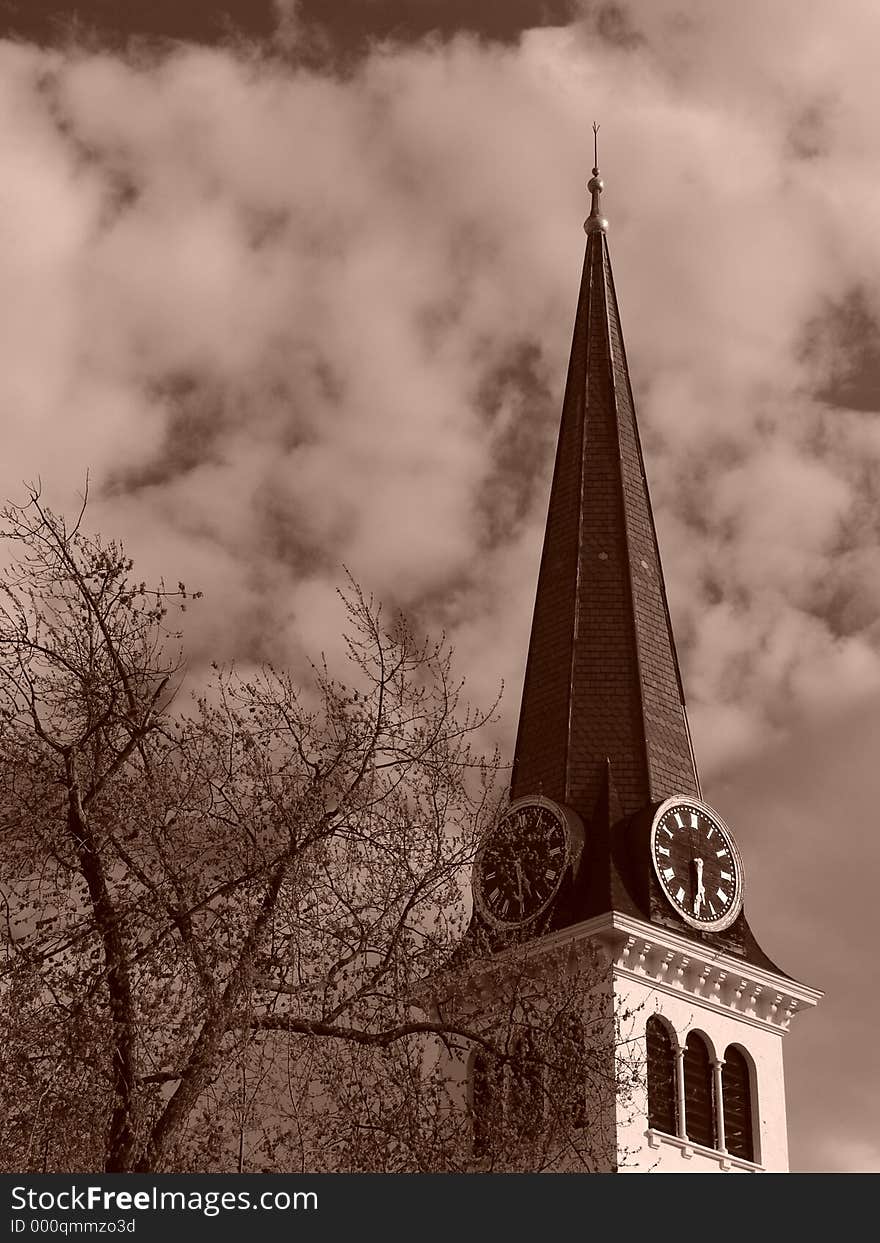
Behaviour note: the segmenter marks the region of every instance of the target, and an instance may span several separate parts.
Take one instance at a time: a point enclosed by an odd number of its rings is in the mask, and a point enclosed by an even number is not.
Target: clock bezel
[[[745,873],[741,855],[732,832],[726,823],[714,809],[702,800],[692,796],[678,795],[666,799],[655,810],[652,820],[649,844],[650,856],[656,879],[667,902],[679,917],[692,928],[710,932],[722,931],[730,927],[737,919],[743,908],[745,885]],[[699,920],[689,913],[673,898],[661,873],[656,852],[656,835],[661,821],[672,809],[691,807],[701,812],[713,821],[721,831],[730,850],[736,878],[736,889],[730,908],[714,920]]]
[[[511,802],[500,819],[481,844],[474,859],[471,886],[475,908],[483,919],[494,928],[504,931],[512,931],[532,923],[546,913],[558,896],[568,870],[576,863],[583,845],[583,830],[579,820],[571,810],[542,795],[525,795]],[[524,918],[515,920],[502,920],[492,912],[483,894],[482,885],[482,861],[485,852],[508,817],[527,807],[538,807],[550,811],[562,828],[565,844],[565,855],[553,890],[540,908]]]

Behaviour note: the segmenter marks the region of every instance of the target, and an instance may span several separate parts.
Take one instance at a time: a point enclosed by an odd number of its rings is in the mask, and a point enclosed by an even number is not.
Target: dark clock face
[[[743,884],[742,864],[731,833],[711,809],[699,801],[687,799],[669,799],[658,808],[654,818],[651,834],[651,850],[655,872],[668,900],[687,923],[710,930],[721,930],[733,923],[742,906]]]
[[[474,897],[479,910],[493,924],[512,927],[532,920],[548,907],[558,890],[570,860],[570,841],[563,813],[547,801],[524,800],[513,804],[478,852],[474,867]]]

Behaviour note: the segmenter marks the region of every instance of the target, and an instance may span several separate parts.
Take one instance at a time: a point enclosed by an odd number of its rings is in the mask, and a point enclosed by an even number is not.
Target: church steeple
[[[584,224],[587,240],[537,591],[514,762],[511,796],[540,794],[572,807],[588,822],[605,785],[608,762],[623,814],[629,814],[673,793],[700,795],[639,436],[600,199],[603,188],[597,161],[590,181],[591,211]]]
[[[521,979],[511,947],[525,945],[530,989],[545,963],[596,970],[582,1001],[585,1044],[613,1073],[611,1093],[575,1079],[576,1096],[588,1095],[586,1167],[599,1170],[787,1170],[781,1036],[796,1011],[816,1004],[821,994],[788,978],[763,952],[745,919],[745,867],[732,831],[700,795],[639,437],[601,206],[603,186],[595,159],[586,246],[524,685],[509,807],[481,843],[473,867],[473,916],[461,955],[477,950],[478,962],[497,954],[503,971],[476,990],[475,1009],[490,1024],[517,1009],[497,981]],[[504,1137],[513,1079],[490,1078],[485,1059],[472,1061],[469,1102],[478,1135],[490,1127]],[[568,1150],[559,1149],[558,1170],[571,1169]],[[546,1004],[557,1017],[553,974]],[[542,1071],[536,1067],[527,1081],[540,1084]]]

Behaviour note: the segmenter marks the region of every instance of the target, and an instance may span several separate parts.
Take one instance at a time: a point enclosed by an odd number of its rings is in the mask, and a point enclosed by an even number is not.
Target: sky
[[[879,10],[874,0],[852,0],[842,9],[812,0],[634,0],[630,3],[332,2],[50,3],[0,0],[0,407],[4,432],[0,492],[14,501],[36,477],[53,508],[72,510],[89,471],[91,526],[125,541],[142,577],[165,577],[206,593],[186,616],[186,653],[194,678],[211,660],[301,665],[308,653],[340,658],[338,588],[346,565],[366,589],[434,633],[446,629],[474,702],[489,702],[505,681],[499,738],[512,747],[583,247],[594,117],[599,121],[605,216],[703,793],[733,829],[746,860],[748,920],[766,952],[789,973],[828,994],[785,1038],[792,1169],[880,1171],[880,1002],[872,944],[880,847],[880,247]]]

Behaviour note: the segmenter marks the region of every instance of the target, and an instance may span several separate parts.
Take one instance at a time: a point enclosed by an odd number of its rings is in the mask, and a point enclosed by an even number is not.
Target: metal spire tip
[[[584,224],[584,229],[588,234],[599,231],[606,232],[608,228],[608,221],[601,214],[599,201],[604,185],[599,175],[598,158],[598,131],[600,127],[595,120],[592,125],[594,141],[594,166],[592,170],[593,175],[588,183],[587,188],[591,195],[591,209],[588,217]]]

